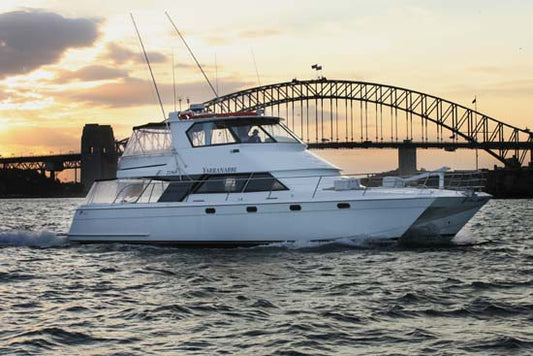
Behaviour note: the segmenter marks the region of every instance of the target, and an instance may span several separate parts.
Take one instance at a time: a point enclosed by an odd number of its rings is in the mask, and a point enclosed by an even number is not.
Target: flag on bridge
[[[475,104],[477,101],[477,97],[473,97],[475,98],[473,99],[472,104]]]

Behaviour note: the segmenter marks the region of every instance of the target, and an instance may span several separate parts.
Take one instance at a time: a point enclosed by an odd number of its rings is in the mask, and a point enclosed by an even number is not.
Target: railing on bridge
[[[533,134],[527,129],[521,129],[490,117],[467,107],[430,95],[394,86],[372,83],[341,80],[328,80],[324,78],[315,80],[298,80],[262,86],[240,91],[211,100],[204,103],[207,108],[216,112],[250,110],[265,110],[265,114],[286,117],[286,124],[313,148],[392,147],[400,147],[407,144],[413,147],[437,147],[453,150],[457,148],[476,148],[483,149],[500,161],[507,165],[516,166],[526,162],[527,154],[533,150]]]

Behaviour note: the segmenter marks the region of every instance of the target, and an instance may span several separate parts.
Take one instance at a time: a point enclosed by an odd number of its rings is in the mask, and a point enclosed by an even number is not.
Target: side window
[[[206,134],[204,128],[203,130],[203,125],[194,125],[192,128],[187,131],[187,134],[191,142],[192,146],[196,147],[201,146],[205,146],[206,144]]]
[[[171,182],[167,187],[157,202],[177,202],[182,201],[189,194],[192,189],[194,183],[189,181],[179,181],[175,182]]]
[[[224,128],[216,128],[211,131],[211,145],[224,144],[231,143],[235,143],[236,141],[235,139],[228,128],[222,127]]]
[[[187,132],[187,134],[191,142],[194,147],[225,144],[233,143],[237,142],[231,131],[222,123],[208,122],[203,123],[198,123],[193,125]]]
[[[276,179],[269,173],[254,173],[245,188],[245,192],[253,192],[270,191],[274,191],[287,190],[289,189]]]
[[[292,134],[280,124],[276,125],[273,124],[269,125],[262,125],[262,127],[276,142],[283,143],[296,143],[298,142]]]
[[[249,130],[245,139],[243,142],[248,143],[258,143],[273,142],[271,138],[264,132],[264,130],[259,127],[254,125],[255,126],[251,126]]]
[[[206,179],[199,187],[194,193],[200,194],[205,193],[226,193],[241,192],[245,185],[249,175],[247,174],[238,174],[234,175],[229,175],[211,176]]]

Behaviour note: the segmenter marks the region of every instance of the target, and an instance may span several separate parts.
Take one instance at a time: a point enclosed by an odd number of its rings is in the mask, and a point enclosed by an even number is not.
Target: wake
[[[59,247],[69,245],[69,241],[65,235],[60,235],[56,233],[44,230],[38,232],[13,230],[13,231],[0,232],[0,247],[31,247],[44,248]]]

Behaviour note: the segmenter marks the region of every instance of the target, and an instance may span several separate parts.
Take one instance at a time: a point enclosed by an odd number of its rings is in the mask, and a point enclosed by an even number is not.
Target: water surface
[[[190,249],[117,244],[107,245],[73,245],[57,234],[67,232],[72,213],[80,199],[30,199],[26,200],[0,200],[0,354],[163,355],[232,355],[408,355],[433,353],[447,355],[525,355],[533,353],[533,200],[494,200],[488,203],[449,246],[436,247],[369,246],[363,243],[294,246],[288,245],[232,249]]]

